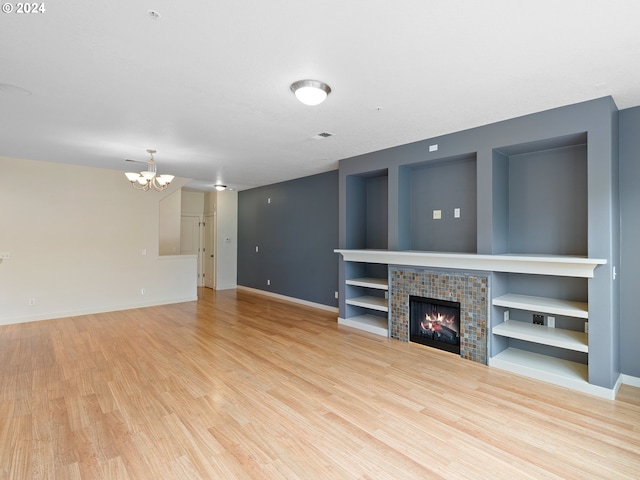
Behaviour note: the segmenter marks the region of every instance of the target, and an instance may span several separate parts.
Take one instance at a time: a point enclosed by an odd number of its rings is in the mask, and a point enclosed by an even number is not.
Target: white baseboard
[[[189,297],[167,299],[145,302],[139,302],[127,304],[94,307],[76,310],[43,313],[17,317],[0,318],[0,325],[6,325],[24,323],[47,320],[70,317],[103,313],[149,307],[188,302],[193,301],[197,301],[197,296]]]
[[[338,308],[326,305],[308,301],[296,298],[270,292],[249,287],[238,285],[237,289],[245,290],[251,292],[268,296],[288,301],[295,303],[320,309],[336,313],[338,313]]]
[[[615,384],[612,389],[612,391],[613,395],[612,400],[615,400],[616,397],[621,386],[622,386],[623,382],[622,374],[620,374]]]
[[[624,374],[621,374],[622,383],[626,385],[627,385],[640,388],[640,378]]]

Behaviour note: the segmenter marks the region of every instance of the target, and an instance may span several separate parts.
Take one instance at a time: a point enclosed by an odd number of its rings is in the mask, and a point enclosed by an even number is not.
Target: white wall
[[[196,192],[181,190],[181,211],[182,215],[203,215],[205,206],[205,192]]]
[[[216,228],[216,290],[232,289],[237,287],[237,257],[238,205],[238,192],[225,190],[216,194],[217,223]]]
[[[0,324],[5,324],[153,305],[196,300],[196,256],[158,256],[159,210],[160,199],[180,189],[188,180],[176,178],[166,192],[142,192],[133,189],[120,171],[108,170],[0,157],[0,252],[10,252],[10,259],[0,261]],[[28,306],[29,299],[35,299],[35,305]]]
[[[176,255],[180,254],[181,230],[181,191],[176,191],[171,194],[161,199],[159,206],[159,255]]]

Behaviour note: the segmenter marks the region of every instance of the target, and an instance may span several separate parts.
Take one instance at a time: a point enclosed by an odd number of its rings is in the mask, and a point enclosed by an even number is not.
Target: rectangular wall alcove
[[[406,210],[407,220],[405,229],[401,232],[402,242],[410,250],[444,252],[477,253],[477,168],[476,153],[451,157],[434,162],[423,162],[403,167],[405,175],[401,179],[403,192],[401,202]],[[435,218],[434,212],[439,212],[439,217]]]

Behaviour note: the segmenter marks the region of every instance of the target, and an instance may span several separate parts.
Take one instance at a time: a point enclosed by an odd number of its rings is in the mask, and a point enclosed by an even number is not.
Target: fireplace
[[[410,341],[410,326],[409,301],[411,296],[439,299],[459,303],[460,309],[459,319],[460,323],[460,357],[486,365],[487,361],[487,326],[489,322],[490,276],[483,272],[467,272],[456,270],[433,269],[418,267],[390,265],[389,270],[389,299],[390,337],[403,341]]]
[[[409,296],[409,305],[410,341],[419,343],[454,353],[460,354],[460,303],[438,299],[415,296]]]

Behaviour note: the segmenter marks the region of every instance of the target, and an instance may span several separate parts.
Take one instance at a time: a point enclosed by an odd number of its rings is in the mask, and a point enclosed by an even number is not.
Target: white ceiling
[[[34,14],[0,14],[0,83],[28,89],[32,95],[22,95],[0,85],[0,155],[130,171],[124,157],[147,160],[146,148],[155,148],[158,171],[196,180],[189,185],[206,190],[219,181],[239,190],[335,169],[339,159],[611,94],[620,109],[640,105],[640,2],[636,0],[544,0],[521,2],[510,0],[404,0],[324,0],[170,1],[166,0],[44,1],[46,12]],[[325,103],[316,107],[302,106],[289,89],[291,83],[308,77],[329,83],[333,91]],[[322,131],[336,134],[321,141],[311,138]],[[160,19],[148,17],[148,10],[159,11]]]

